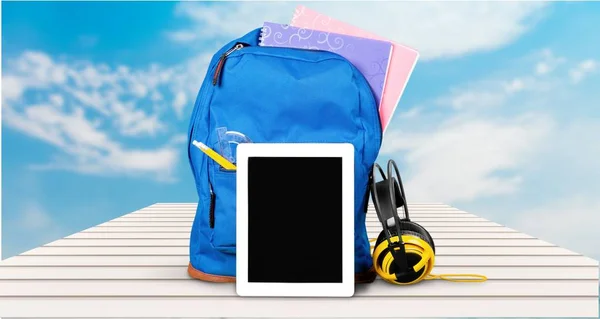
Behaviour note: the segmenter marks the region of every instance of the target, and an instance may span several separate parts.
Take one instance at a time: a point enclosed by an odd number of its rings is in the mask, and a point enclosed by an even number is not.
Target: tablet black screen
[[[248,162],[248,282],[283,283],[342,283],[342,157],[249,157]]]

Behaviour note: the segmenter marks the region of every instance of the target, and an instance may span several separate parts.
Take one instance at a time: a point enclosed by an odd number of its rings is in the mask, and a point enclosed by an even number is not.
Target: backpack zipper
[[[209,226],[212,230],[214,228],[215,224],[215,202],[216,196],[213,191],[212,189],[212,185],[210,185],[210,194],[209,213]]]
[[[219,83],[220,75],[224,65],[226,59],[229,55],[238,50],[243,48],[246,45],[242,43],[237,43],[234,47],[229,49],[229,50],[222,54],[217,64],[215,72],[213,76],[212,84],[215,86]]]

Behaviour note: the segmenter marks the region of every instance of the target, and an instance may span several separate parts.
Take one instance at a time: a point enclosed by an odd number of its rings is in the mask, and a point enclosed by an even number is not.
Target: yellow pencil
[[[216,152],[204,144],[195,140],[191,143],[205,153],[208,156],[224,168],[228,170],[236,170],[236,166],[232,163]]]

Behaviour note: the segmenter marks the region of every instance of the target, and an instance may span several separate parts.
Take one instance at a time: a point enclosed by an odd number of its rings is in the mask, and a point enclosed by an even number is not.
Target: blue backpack
[[[335,53],[324,51],[259,46],[260,27],[224,46],[213,57],[197,97],[188,130],[188,155],[199,199],[194,221],[191,229],[188,272],[193,278],[218,282],[234,282],[236,271],[236,172],[224,170],[190,142],[196,140],[205,144],[235,162],[235,144],[247,142],[293,143],[338,142],[352,143],[355,149],[355,262],[356,282],[371,282],[375,279],[365,221],[367,211],[369,174],[380,150],[382,135],[381,125],[374,95],[364,76],[346,59]]]

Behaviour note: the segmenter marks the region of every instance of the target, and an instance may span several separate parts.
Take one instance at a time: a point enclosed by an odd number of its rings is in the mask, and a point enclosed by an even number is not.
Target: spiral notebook
[[[368,82],[374,94],[378,108],[381,103],[386,80],[386,75],[388,71],[389,61],[392,51],[392,46],[390,42],[322,31],[295,27],[289,25],[269,22],[265,22],[261,31],[261,35],[259,43],[260,46],[267,46],[297,48],[323,50],[334,52],[346,58],[361,72]]]
[[[389,64],[382,101],[379,110],[383,131],[387,128],[403,93],[419,57],[419,53],[414,49],[398,43],[391,42],[393,49]],[[313,10],[301,5],[297,6],[290,24],[295,27],[312,29],[373,39],[387,41],[389,41],[381,37]]]

